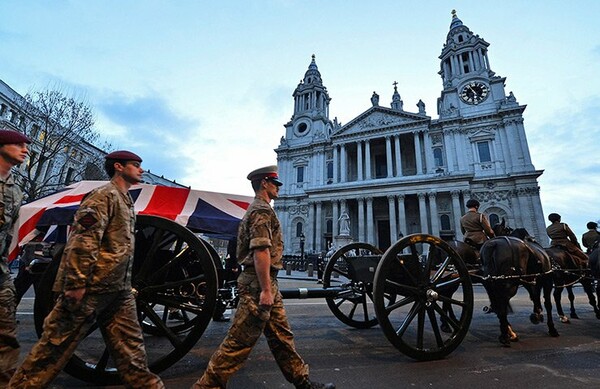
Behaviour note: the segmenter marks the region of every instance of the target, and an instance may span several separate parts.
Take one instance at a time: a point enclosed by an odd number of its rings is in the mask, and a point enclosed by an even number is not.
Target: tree
[[[47,90],[28,94],[18,100],[19,119],[14,123],[32,140],[28,162],[15,172],[23,191],[25,200],[31,201],[81,179],[106,179],[102,165],[102,157],[106,152],[93,144],[98,141],[99,135],[94,128],[94,115],[90,106],[72,97],[66,96],[61,90]],[[111,147],[106,143],[104,147]]]

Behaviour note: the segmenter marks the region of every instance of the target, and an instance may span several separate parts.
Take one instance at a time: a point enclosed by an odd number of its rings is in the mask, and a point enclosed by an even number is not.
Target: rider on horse
[[[468,212],[460,218],[461,229],[464,235],[464,242],[472,246],[478,251],[486,240],[496,237],[487,218],[484,214],[478,212],[480,205],[479,201],[473,199],[467,200],[466,207],[468,208]]]
[[[574,233],[566,223],[561,223],[561,216],[556,213],[552,213],[548,216],[548,220],[553,224],[547,227],[547,233],[551,240],[551,246],[558,246],[562,247],[573,256],[573,259],[578,263],[574,263],[575,268],[587,268],[588,261],[588,257],[581,249]]]
[[[600,239],[600,232],[596,229],[598,228],[598,224],[594,222],[588,222],[587,225],[588,231],[582,235],[582,242],[584,246],[588,250],[585,252],[589,255],[592,252],[593,248],[597,243]]]

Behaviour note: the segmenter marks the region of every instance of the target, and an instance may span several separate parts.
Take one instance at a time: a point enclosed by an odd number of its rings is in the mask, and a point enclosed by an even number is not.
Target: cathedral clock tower
[[[504,102],[506,98],[504,87],[505,78],[497,76],[491,69],[487,51],[489,44],[482,38],[470,31],[468,27],[464,25],[453,9],[450,29],[447,35],[446,42],[439,57],[441,61],[441,69],[439,73],[443,80],[443,90],[441,96],[438,100],[438,113],[441,119],[460,116],[465,117],[495,112],[500,102]]]
[[[315,61],[315,56],[313,53],[311,62],[303,78],[298,85],[293,94],[294,100],[294,112],[290,121],[285,124],[286,133],[285,140],[288,145],[310,144],[314,138],[322,138],[327,137],[331,134],[332,128],[332,123],[329,119],[329,104],[331,100],[328,94],[327,89],[323,84],[321,76]]]

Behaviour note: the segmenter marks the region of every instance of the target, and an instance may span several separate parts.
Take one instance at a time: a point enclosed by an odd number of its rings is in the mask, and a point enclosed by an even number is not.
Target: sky
[[[390,104],[395,80],[406,111],[417,112],[416,102],[424,100],[428,116],[437,119],[436,102],[442,90],[438,59],[448,32],[453,8],[466,26],[490,43],[488,55],[493,72],[506,78],[506,93],[512,91],[520,104],[528,105],[523,117],[534,168],[545,171],[539,179],[544,213],[558,212],[580,238],[587,222],[600,219],[599,193],[600,87],[600,1],[472,1],[432,0],[424,2],[385,0],[375,2],[344,0],[225,0],[221,1],[95,0],[1,0],[0,5],[0,78],[20,94],[54,88],[88,103],[95,112],[97,132],[116,149],[130,149],[144,157],[143,168],[196,189],[247,195],[253,194],[245,176],[253,168],[277,163],[275,149],[293,112],[293,91],[309,66],[313,53],[331,99],[329,115],[344,124],[369,108],[372,91],[379,93],[381,106]]]

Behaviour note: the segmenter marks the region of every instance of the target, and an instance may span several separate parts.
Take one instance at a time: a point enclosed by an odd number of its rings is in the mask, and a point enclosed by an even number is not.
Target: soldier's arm
[[[489,238],[491,238],[495,237],[495,234],[491,227],[489,222],[486,216],[484,215],[482,215],[482,222],[484,230],[484,231]]]
[[[64,287],[65,290],[78,289],[85,288],[93,273],[99,257],[100,246],[108,221],[108,198],[103,195],[96,195],[85,198],[75,216],[71,233],[69,237],[65,253],[62,260],[66,262],[66,267]]]
[[[565,230],[570,241],[579,247],[580,247],[576,236],[567,224],[565,224]]]
[[[254,266],[261,289],[260,299],[259,304],[269,307],[273,305],[274,301],[271,289],[270,269],[271,265],[270,251],[268,247],[265,248],[255,249],[253,253]]]
[[[256,212],[252,217],[249,231],[250,235],[250,249],[253,250],[253,261],[255,269],[261,288],[260,300],[259,305],[273,306],[274,298],[271,291],[271,282],[270,275],[271,261],[270,248],[272,244],[271,239],[271,227],[268,213],[260,212]]]

